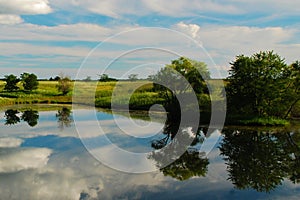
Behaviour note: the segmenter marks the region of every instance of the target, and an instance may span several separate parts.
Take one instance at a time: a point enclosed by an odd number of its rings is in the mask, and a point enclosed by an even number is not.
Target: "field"
[[[112,82],[86,82],[76,81],[76,94],[74,99],[72,99],[74,90],[67,95],[63,95],[56,89],[57,81],[39,81],[39,85],[38,89],[31,92],[24,91],[21,84],[18,84],[21,90],[12,92],[4,91],[5,82],[0,80],[0,106],[19,104],[34,104],[38,103],[53,104],[71,104],[72,102],[80,104],[96,105],[96,107],[109,108],[111,107],[111,100],[116,107],[123,107],[129,103],[131,109],[146,109],[153,104],[156,103],[162,102],[157,93],[153,92],[152,91],[153,84],[145,81],[132,82],[128,81]],[[72,91],[75,83],[73,81]],[[144,86],[137,87],[142,84]]]

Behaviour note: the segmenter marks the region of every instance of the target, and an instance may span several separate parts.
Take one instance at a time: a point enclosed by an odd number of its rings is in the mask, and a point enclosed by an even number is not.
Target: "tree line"
[[[265,117],[288,118],[292,112],[294,116],[300,116],[299,102],[300,100],[300,62],[296,61],[291,64],[286,64],[285,60],[280,56],[272,51],[261,51],[251,56],[239,55],[230,64],[229,76],[224,80],[225,84],[225,90],[222,94],[227,97],[227,115],[230,117],[234,116],[261,117]],[[179,113],[182,111],[194,111],[187,101],[185,106],[179,105],[178,98],[188,100],[191,96],[192,91],[196,94],[200,110],[207,110],[210,106],[211,101],[208,86],[206,80],[211,79],[207,66],[204,62],[200,62],[183,57],[172,61],[156,73],[147,79],[153,81],[153,87],[152,92],[156,92],[160,99],[164,99],[164,106],[168,112]],[[25,90],[30,92],[38,88],[37,75],[23,72],[19,78],[12,74],[5,77],[6,84],[4,90],[11,91],[15,91],[21,89],[16,85],[21,81]],[[66,76],[60,76],[53,79],[58,81],[57,88],[64,96],[71,90],[71,79]],[[99,81],[103,82],[110,81],[117,81],[117,79],[109,77],[106,73],[99,76]],[[138,80],[138,74],[130,74],[127,79],[133,81]],[[92,81],[91,77],[87,77],[84,81]]]
[[[38,89],[39,84],[37,76],[33,73],[29,73],[25,72],[21,74],[19,78],[13,74],[7,75],[5,76],[4,80],[6,83],[4,87],[4,90],[11,92],[20,90],[20,87],[17,85],[20,81],[25,91],[31,92],[34,90]],[[53,79],[51,79],[59,82],[56,86],[59,92],[61,92],[63,96],[64,95],[68,94],[71,90],[71,80],[68,76],[60,75],[62,76],[58,76]]]

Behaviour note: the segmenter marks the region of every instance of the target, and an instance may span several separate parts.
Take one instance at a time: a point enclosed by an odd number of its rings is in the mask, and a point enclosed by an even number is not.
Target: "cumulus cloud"
[[[0,173],[8,173],[20,171],[30,169],[35,169],[40,168],[46,165],[49,159],[49,157],[52,151],[50,149],[44,148],[28,148],[24,149],[20,148],[21,149],[4,149],[1,151],[0,158]]]
[[[0,148],[7,148],[14,147],[18,147],[22,144],[23,140],[18,138],[0,138]]]
[[[13,14],[17,15],[26,14],[46,14],[51,12],[52,10],[49,5],[49,4],[48,0],[8,0],[10,1],[4,0],[0,0],[0,14]]]
[[[0,24],[9,25],[18,24],[23,22],[23,20],[20,16],[16,15],[0,15]]]
[[[200,26],[195,24],[186,24],[182,22],[179,23],[175,25],[175,29],[177,29],[193,37],[194,38],[196,38],[197,37],[200,30]]]

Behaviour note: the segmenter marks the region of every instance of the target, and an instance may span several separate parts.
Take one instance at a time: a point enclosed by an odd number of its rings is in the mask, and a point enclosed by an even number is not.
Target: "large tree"
[[[22,79],[24,89],[30,91],[34,90],[38,88],[39,83],[37,79],[37,76],[34,74],[25,73],[21,74],[21,81]]]
[[[156,74],[150,77],[154,82],[154,90],[159,92],[160,96],[166,100],[165,105],[168,109],[175,108],[177,103],[177,97],[180,96],[187,95],[193,91],[198,95],[208,91],[204,80],[210,78],[210,75],[206,65],[204,62],[200,62],[183,57],[179,57],[181,58],[174,60],[163,68]]]
[[[6,86],[5,84],[4,90],[11,91],[17,90],[20,88],[17,85],[17,84],[20,80],[14,75],[13,74],[5,76]]]
[[[271,116],[284,117],[295,100],[292,97],[295,85],[293,84],[295,75],[291,66],[288,66],[280,56],[271,51],[257,53],[250,57],[245,56],[243,55],[237,56],[236,60],[231,64],[231,69],[229,72],[228,83],[226,88],[228,100],[229,108],[231,112],[235,112],[240,114],[258,116]],[[292,88],[287,91],[287,87]]]

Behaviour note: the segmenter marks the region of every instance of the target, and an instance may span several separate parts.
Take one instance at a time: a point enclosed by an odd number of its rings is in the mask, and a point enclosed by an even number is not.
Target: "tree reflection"
[[[283,133],[265,132],[244,130],[240,131],[224,130],[223,132],[225,135],[220,147],[221,155],[225,156],[224,161],[225,159],[227,165],[227,170],[229,173],[229,180],[239,189],[253,188],[258,191],[268,192],[274,189],[281,184],[284,178],[288,178],[295,183],[295,182],[299,182],[299,157],[300,153],[299,146],[299,134],[296,136],[289,133]]]
[[[58,119],[58,127],[62,130],[66,127],[70,127],[72,122],[73,122],[73,120],[71,114],[71,109],[67,108],[68,107],[64,107],[59,110],[58,111],[56,115],[57,121]]]
[[[21,119],[28,123],[29,126],[33,127],[37,125],[39,117],[38,111],[33,110],[29,109],[31,110],[27,110],[22,113]]]
[[[9,109],[5,111],[5,125],[12,125],[16,124],[20,122],[20,117],[16,115],[20,113],[19,112],[18,110],[10,109]]]
[[[209,162],[209,160],[205,157],[205,153],[201,153],[197,147],[196,149],[196,145],[203,142],[203,135],[200,129],[196,130],[196,134],[192,127],[183,128],[179,127],[179,122],[175,120],[168,116],[163,132],[163,137],[159,139],[152,141],[151,145],[155,150],[150,154],[149,158],[153,159],[156,163],[158,168],[162,171],[165,176],[170,176],[179,180],[186,180],[192,177],[196,176],[200,177],[206,175]],[[173,156],[179,153],[177,152],[183,152],[179,157]]]

